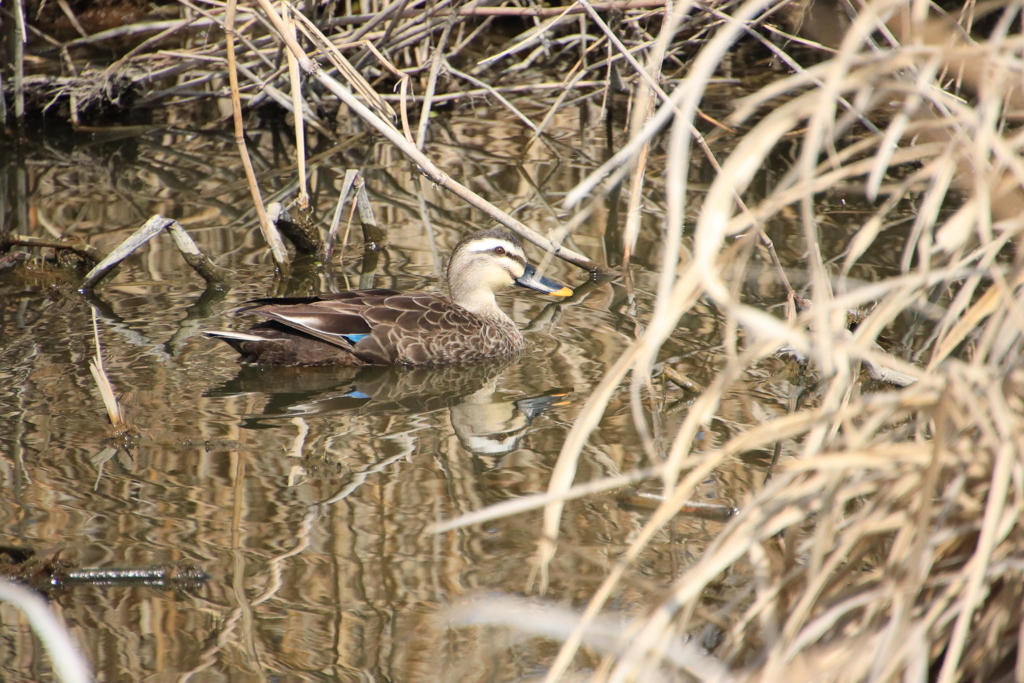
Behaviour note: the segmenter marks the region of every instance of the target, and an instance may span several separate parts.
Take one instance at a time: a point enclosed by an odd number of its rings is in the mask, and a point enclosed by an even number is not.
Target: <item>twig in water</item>
[[[180,224],[176,221],[173,221],[166,227],[175,245],[185,260],[208,284],[224,286],[230,286],[230,273],[212,262],[207,256],[200,252],[196,244]]]
[[[189,265],[194,268],[201,277],[209,283],[218,284],[228,283],[230,278],[227,271],[216,266],[209,259],[199,252],[198,248],[180,225],[174,220],[158,215],[151,218],[138,230],[122,242],[114,251],[101,261],[85,276],[80,289],[84,291],[91,290],[101,281],[122,261],[165,229],[168,229],[175,244]]]
[[[14,72],[14,113],[19,125],[24,118],[25,110],[24,68],[25,46],[27,39],[24,5],[24,0],[16,0],[13,10],[15,17],[13,34]]]
[[[74,251],[98,264],[103,258],[103,254],[94,247],[88,244],[76,242],[65,242],[14,234],[3,237],[2,244],[7,245],[16,245]]]
[[[365,188],[365,183],[361,175],[356,180],[355,186],[357,192],[356,199],[359,217],[363,232],[364,243],[378,249],[387,236],[377,222]]]
[[[80,289],[87,290],[92,289],[116,267],[119,263],[162,231],[166,226],[167,220],[159,216],[154,216],[138,230],[121,243],[118,247],[99,263],[86,275]]]
[[[360,223],[363,231],[364,249],[359,288],[364,289],[372,289],[374,285],[374,274],[376,270],[382,245],[386,236],[382,229],[378,226],[366,191],[364,178],[360,175],[355,181],[356,193],[356,199],[355,203],[358,210]]]

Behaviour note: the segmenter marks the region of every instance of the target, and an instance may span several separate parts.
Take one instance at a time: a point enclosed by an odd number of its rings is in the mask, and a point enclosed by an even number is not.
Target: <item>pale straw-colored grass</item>
[[[749,567],[750,583],[717,616],[727,627],[714,654],[733,671],[716,678],[755,681],[1024,680],[1024,667],[1016,662],[1020,639],[1024,466],[1021,276],[1012,250],[1021,230],[1023,165],[1012,113],[1023,63],[1006,19],[985,42],[968,42],[947,21],[897,22],[910,5],[886,0],[860,9],[833,57],[776,81],[738,103],[730,127],[760,116],[724,160],[699,210],[691,259],[681,249],[692,124],[706,84],[746,24],[769,8],[762,0],[747,0],[692,60],[687,77],[630,143],[568,195],[568,206],[622,178],[660,127],[673,115],[666,173],[668,216],[657,304],[648,326],[596,389],[567,437],[545,498],[545,524],[539,552],[539,577],[556,552],[563,502],[581,490],[574,480],[583,445],[623,380],[630,374],[639,392],[677,321],[705,296],[727,316],[726,363],[688,412],[657,470],[666,496],[569,632],[547,679],[560,679],[614,590],[650,539],[664,527],[711,471],[742,453],[792,439],[798,456],[780,463],[770,483],[752,495],[699,561],[674,582],[664,600],[632,620],[616,646],[603,647],[607,663],[595,674],[599,680],[643,680],[674,665],[663,649],[679,635],[700,632],[703,594],[723,574]],[[788,415],[768,419],[717,448],[695,451],[694,436],[713,419],[725,394],[746,372],[784,346],[805,356],[827,382],[816,400]],[[903,273],[869,284],[833,276],[822,257],[814,196],[841,183],[857,183],[880,204],[861,226],[852,226],[842,269],[847,274],[882,233],[895,206],[911,199],[917,207],[901,261]],[[793,206],[807,255],[808,308],[785,318],[746,303],[733,242]],[[950,293],[920,364],[898,361],[879,351],[878,336],[899,316],[938,291]],[[782,140],[798,133],[802,144],[795,164],[767,196],[743,211],[736,202]],[[861,366],[870,362],[907,375],[907,386],[864,392]],[[875,304],[852,334],[846,329],[849,308]],[[871,119],[878,131],[849,135],[852,125]],[[917,165],[903,180],[892,181],[890,168]]]

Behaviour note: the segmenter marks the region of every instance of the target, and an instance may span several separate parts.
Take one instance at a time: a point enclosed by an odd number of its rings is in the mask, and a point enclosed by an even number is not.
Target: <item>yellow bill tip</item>
[[[562,297],[567,297],[573,295],[573,290],[563,286],[561,289],[549,293],[549,296]]]

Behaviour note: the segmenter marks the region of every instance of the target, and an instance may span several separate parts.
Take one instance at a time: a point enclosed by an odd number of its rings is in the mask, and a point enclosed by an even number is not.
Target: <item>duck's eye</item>
[[[498,246],[493,249],[493,251],[495,254],[500,256],[505,254],[506,250],[502,246]]]

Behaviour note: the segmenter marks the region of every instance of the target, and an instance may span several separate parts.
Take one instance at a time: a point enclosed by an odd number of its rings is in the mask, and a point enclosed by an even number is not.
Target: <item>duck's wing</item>
[[[398,292],[382,289],[344,292],[308,298],[283,298],[254,300],[243,310],[263,317],[350,351],[362,339],[371,334],[372,324],[364,317],[363,313],[380,305]]]
[[[383,305],[370,307],[361,312],[373,329],[372,334],[359,342],[355,352],[359,355],[371,354],[375,357],[387,357],[386,363],[433,364],[449,362],[446,352],[452,338],[476,334],[481,328],[481,320],[442,296],[425,294],[404,294],[388,297]]]
[[[364,314],[366,318],[374,327],[385,326],[410,335],[435,333],[446,330],[461,329],[479,324],[479,319],[444,297],[431,293],[413,294],[404,293],[386,297],[381,305],[367,307]]]
[[[385,290],[364,290],[306,299],[273,299],[254,302],[248,311],[346,350],[365,363],[389,365],[401,362],[419,364],[443,362],[443,358],[431,350],[450,336],[480,329],[480,320],[447,299],[435,294],[408,294]]]

